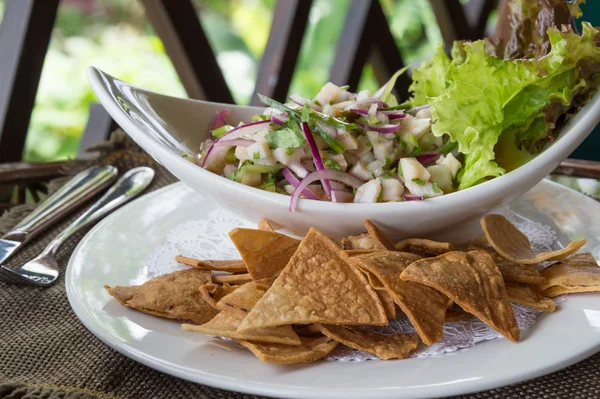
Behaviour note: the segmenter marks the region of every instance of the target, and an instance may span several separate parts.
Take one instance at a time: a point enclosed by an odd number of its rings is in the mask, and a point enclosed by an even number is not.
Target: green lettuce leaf
[[[592,89],[600,65],[600,49],[594,43],[594,39],[599,32],[585,22],[582,37],[571,31],[561,32],[554,28],[548,31],[551,47],[550,53],[540,59],[502,60],[487,54],[483,40],[464,44],[465,57],[462,63],[451,62],[446,71],[445,77],[435,76],[428,80],[440,82],[444,80],[448,87],[439,95],[431,100],[431,91],[415,93],[429,98],[434,122],[433,131],[436,136],[447,134],[458,143],[459,152],[465,155],[464,167],[459,176],[460,184],[459,189],[467,188],[479,183],[490,177],[498,176],[526,161],[523,150],[533,155],[539,151],[555,126],[556,118],[548,120],[546,110],[559,107],[564,115],[574,102],[574,97]],[[496,159],[495,148],[503,132],[510,132],[511,139],[502,141],[502,157]]]
[[[428,103],[430,98],[439,96],[447,87],[445,79],[448,67],[450,66],[451,61],[444,51],[443,47],[439,46],[431,59],[423,63],[418,69],[413,69],[412,76],[413,81],[408,90],[414,93],[410,102],[413,107],[424,105]]]

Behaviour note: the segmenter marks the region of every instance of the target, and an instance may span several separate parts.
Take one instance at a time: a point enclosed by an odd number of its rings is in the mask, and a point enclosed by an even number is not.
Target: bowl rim
[[[600,92],[597,92],[580,111],[567,122],[571,124],[568,133],[561,132],[557,139],[548,148],[524,165],[505,174],[466,189],[421,201],[411,201],[376,203],[337,203],[300,198],[296,210],[315,211],[351,211],[370,213],[376,209],[380,211],[406,210],[411,211],[427,209],[431,206],[449,208],[479,198],[490,197],[510,187],[512,183],[524,180],[530,175],[554,162],[556,166],[572,152],[591,132],[600,121]],[[290,196],[271,192],[233,181],[209,171],[194,163],[190,162],[150,137],[142,129],[132,122],[129,116],[116,104],[103,81],[109,79],[119,82],[136,90],[165,98],[207,104],[216,104],[232,108],[259,108],[233,104],[217,103],[193,99],[188,99],[160,94],[130,84],[114,77],[93,66],[87,66],[86,73],[88,80],[100,102],[123,130],[136,141],[142,141],[151,146],[154,154],[158,153],[172,163],[192,173],[199,173],[207,179],[212,179],[243,195],[255,197],[285,206],[289,206]],[[583,119],[573,123],[581,114]]]

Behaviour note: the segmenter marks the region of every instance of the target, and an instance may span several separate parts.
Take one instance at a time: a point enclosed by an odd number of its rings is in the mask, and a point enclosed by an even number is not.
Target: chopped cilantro
[[[455,149],[457,145],[457,141],[453,142],[449,141],[441,148],[440,152],[441,154],[446,155]]]
[[[400,145],[401,145],[403,150],[406,150],[408,146],[409,145],[405,142],[407,141],[401,140],[400,141]]]
[[[341,86],[340,89],[343,90],[349,90],[350,86],[348,85],[343,85],[345,86]]]
[[[356,194],[357,190],[356,188],[352,187],[352,191],[354,195]]]
[[[256,151],[258,152],[254,152],[253,155],[253,159],[260,159],[260,152]]]
[[[385,168],[389,168],[391,165],[393,161],[391,158],[385,158]]]
[[[227,177],[228,179],[233,180],[235,181],[236,177],[236,173],[235,172],[231,172]]]
[[[341,168],[338,162],[334,160],[329,158],[324,158],[323,161],[324,165],[328,168],[339,170],[341,170]]]
[[[416,146],[411,152],[408,156],[409,157],[415,157],[422,154],[424,151],[420,146]]]
[[[422,180],[418,178],[413,178],[411,181],[415,183],[420,186],[423,186],[427,183]]]
[[[294,154],[294,150],[293,148],[289,148],[286,150],[286,154],[289,156],[292,156]]]
[[[435,193],[440,193],[441,191],[437,182],[434,182],[432,185],[432,187]]]
[[[399,176],[402,176],[403,178],[403,172],[400,164],[399,162],[397,168]]]
[[[381,190],[380,193],[377,198],[377,202],[381,202],[383,199],[383,190]]]
[[[333,99],[329,101],[329,105],[333,105],[334,103]]]
[[[276,131],[271,131],[265,135],[265,139],[271,149],[280,148],[298,148],[304,146],[306,142],[306,140],[298,125],[295,121],[289,120],[291,121],[286,122],[286,128]]]
[[[314,101],[312,102],[318,106],[322,106],[322,105],[318,100],[314,99],[311,101]]]

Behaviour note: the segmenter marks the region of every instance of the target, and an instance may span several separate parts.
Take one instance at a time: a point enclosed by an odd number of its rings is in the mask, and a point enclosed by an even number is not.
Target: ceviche
[[[507,37],[471,42],[457,42],[449,55],[440,47],[431,59],[412,71],[409,99],[400,104],[393,92],[396,80],[405,70],[399,71],[374,94],[367,91],[352,92],[349,87],[326,83],[314,97],[308,98],[293,93],[285,104],[260,95],[267,109],[247,123],[229,124],[226,110],[218,113],[211,127],[211,138],[202,144],[196,162],[206,169],[240,183],[291,196],[290,210],[294,210],[299,198],[337,202],[367,203],[424,200],[471,187],[521,166],[540,152],[546,144],[554,140],[555,127],[578,110],[597,89],[600,83],[600,35],[591,25],[584,23],[582,34],[569,25],[544,29],[545,36],[510,41],[510,35],[523,35],[524,30],[513,26]],[[526,27],[523,20],[532,16],[524,12],[513,16],[512,21]],[[527,2],[512,1],[522,7],[532,7]],[[521,43],[523,48],[515,47],[514,43]]]

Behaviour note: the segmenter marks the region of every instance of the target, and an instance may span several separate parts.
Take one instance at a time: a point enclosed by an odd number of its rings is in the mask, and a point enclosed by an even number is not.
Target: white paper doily
[[[255,228],[255,225],[225,210],[218,208],[208,214],[206,219],[189,221],[175,227],[167,235],[164,243],[156,248],[148,257],[147,265],[150,278],[188,268],[179,264],[174,259],[178,254],[199,259],[239,259],[240,255],[228,236],[229,231],[237,227],[246,227]],[[469,320],[444,324],[444,338],[439,342],[430,346],[420,345],[418,349],[412,353],[410,357],[421,357],[436,356],[473,346],[479,343],[504,337],[476,318]],[[534,249],[538,251],[548,251],[555,248],[558,234],[549,226],[528,220],[512,211],[507,205],[494,212],[505,216],[529,238]],[[375,360],[377,356],[340,346],[325,359],[332,361],[352,361]],[[515,316],[522,332],[532,326],[543,312],[518,305],[513,305]],[[414,329],[406,318],[390,322],[389,326],[372,328],[372,330],[384,334],[413,333]],[[565,297],[556,300],[561,303]]]

